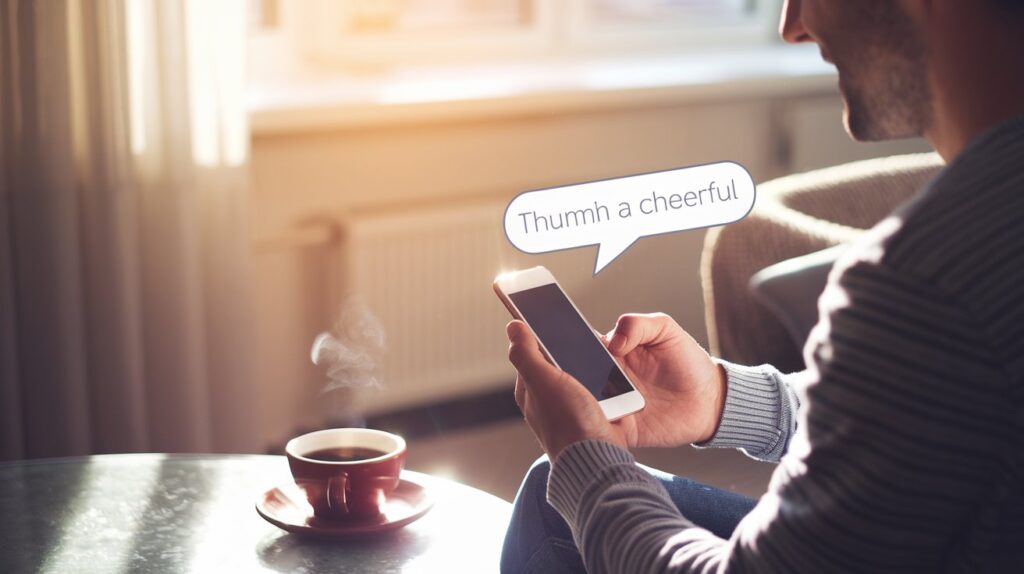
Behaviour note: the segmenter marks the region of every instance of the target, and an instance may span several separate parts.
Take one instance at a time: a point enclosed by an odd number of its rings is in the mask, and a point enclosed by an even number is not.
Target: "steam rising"
[[[352,299],[345,303],[341,310],[338,321],[333,331],[319,334],[314,341],[311,351],[311,358],[314,364],[326,366],[329,381],[324,390],[326,392],[341,388],[372,387],[379,387],[378,371],[379,361],[385,350],[385,338],[382,326],[367,306],[358,300]]]

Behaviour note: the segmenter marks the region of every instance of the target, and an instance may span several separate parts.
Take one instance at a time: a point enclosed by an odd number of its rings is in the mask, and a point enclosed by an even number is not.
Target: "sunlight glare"
[[[246,112],[244,101],[245,34],[246,12],[244,0],[226,0],[215,2],[196,0],[185,0],[187,35],[187,47],[193,160],[200,165],[211,167],[222,165],[240,165],[245,161],[247,153]]]
[[[513,270],[507,271],[501,270],[494,280],[495,282],[499,282],[504,281],[512,277],[517,272]]]
[[[398,82],[387,86],[381,90],[378,100],[379,104],[401,104],[458,101],[509,97],[515,95],[516,91],[509,81],[499,76],[484,76],[472,78],[451,78],[444,80],[414,80]]]
[[[130,144],[131,152],[135,155],[142,155],[146,149],[147,139],[146,134],[145,99],[146,71],[145,66],[146,56],[150,46],[146,40],[146,28],[149,4],[146,0],[130,0],[125,3],[125,17],[127,32],[127,42],[129,105]]]
[[[215,3],[220,11],[218,19],[220,23],[217,39],[220,44],[216,52],[220,59],[217,77],[220,81],[220,107],[221,129],[224,163],[230,166],[236,166],[244,163],[248,154],[247,119],[247,111],[245,106],[246,32],[247,15],[245,0],[222,0]]]
[[[146,499],[133,500],[120,498],[123,494],[117,482],[109,479],[110,475],[91,461],[84,465],[83,477],[76,496],[71,502],[57,543],[50,545],[53,550],[46,558],[39,572],[48,573],[60,573],[83,571],[83,556],[94,554],[96,548],[102,548],[105,569],[111,572],[126,571],[128,552],[136,541],[137,533],[134,528],[127,528],[116,520],[110,520],[110,514],[98,509],[109,508],[114,501],[125,509],[124,516],[132,516],[132,506],[147,503]],[[138,491],[152,493],[157,486],[160,465],[158,461],[152,464],[140,465],[133,473],[145,474],[141,479],[143,487]]]

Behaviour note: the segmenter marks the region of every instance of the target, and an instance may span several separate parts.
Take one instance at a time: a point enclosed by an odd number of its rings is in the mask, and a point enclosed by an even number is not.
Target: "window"
[[[350,3],[344,10],[341,25],[345,32],[353,35],[463,32],[471,29],[486,30],[510,29],[529,25],[534,7],[532,2],[521,0],[405,0],[404,2],[386,1]]]
[[[774,25],[777,3],[769,0],[569,0],[566,33],[572,46],[579,52],[644,50],[653,51],[683,50],[768,41],[774,38]]]
[[[757,2],[750,0],[587,0],[583,3],[588,7],[594,20],[599,23],[617,25],[624,23],[637,23],[646,24],[654,22],[661,22],[667,19],[685,25],[686,19],[727,20],[741,18],[754,11]]]
[[[377,68],[401,65],[463,63],[541,57],[581,57],[597,53],[640,51],[678,51],[692,48],[764,42],[773,37],[774,20],[780,0],[249,0],[251,27],[256,36],[280,38],[275,49],[287,48],[295,58],[315,65],[346,69]]]
[[[261,32],[272,30],[278,26],[279,7],[277,0],[249,0],[248,21],[248,26],[251,32]]]

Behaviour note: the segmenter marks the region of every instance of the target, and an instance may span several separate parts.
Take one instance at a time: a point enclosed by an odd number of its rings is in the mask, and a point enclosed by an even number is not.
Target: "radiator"
[[[397,213],[357,214],[344,222],[342,290],[363,299],[385,328],[387,350],[382,361],[379,388],[357,390],[354,399],[361,412],[372,414],[491,390],[511,384],[513,371],[506,359],[507,343],[503,330],[509,316],[490,288],[494,277],[504,269],[524,265],[524,257],[507,244],[501,224],[505,201],[495,201],[464,204],[446,203]]]

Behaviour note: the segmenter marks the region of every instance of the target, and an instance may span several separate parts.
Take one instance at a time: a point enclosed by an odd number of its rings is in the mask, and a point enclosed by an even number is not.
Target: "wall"
[[[252,147],[252,228],[259,320],[258,342],[254,354],[260,376],[254,383],[266,405],[260,415],[270,437],[288,437],[300,426],[313,426],[352,397],[320,395],[324,375],[310,363],[309,348],[316,334],[332,325],[338,299],[337,246],[319,242],[315,233],[305,246],[297,229],[322,221],[335,221],[346,214],[410,209],[476,198],[509,198],[525,190],[728,159],[746,166],[758,182],[790,172],[870,157],[928,149],[919,141],[867,145],[850,143],[840,124],[841,103],[830,89],[783,97],[739,98],[676,105],[640,104],[554,113],[532,113],[516,117],[356,127],[315,132],[255,134]],[[672,315],[701,342],[706,336],[697,268],[703,232],[697,231],[641,240],[604,272],[591,280],[594,249],[527,258],[530,264],[547,264],[563,281],[596,328],[608,329],[621,312],[662,310]],[[509,384],[508,380],[480,381],[481,391]],[[506,348],[497,345],[492,352],[503,357]]]

